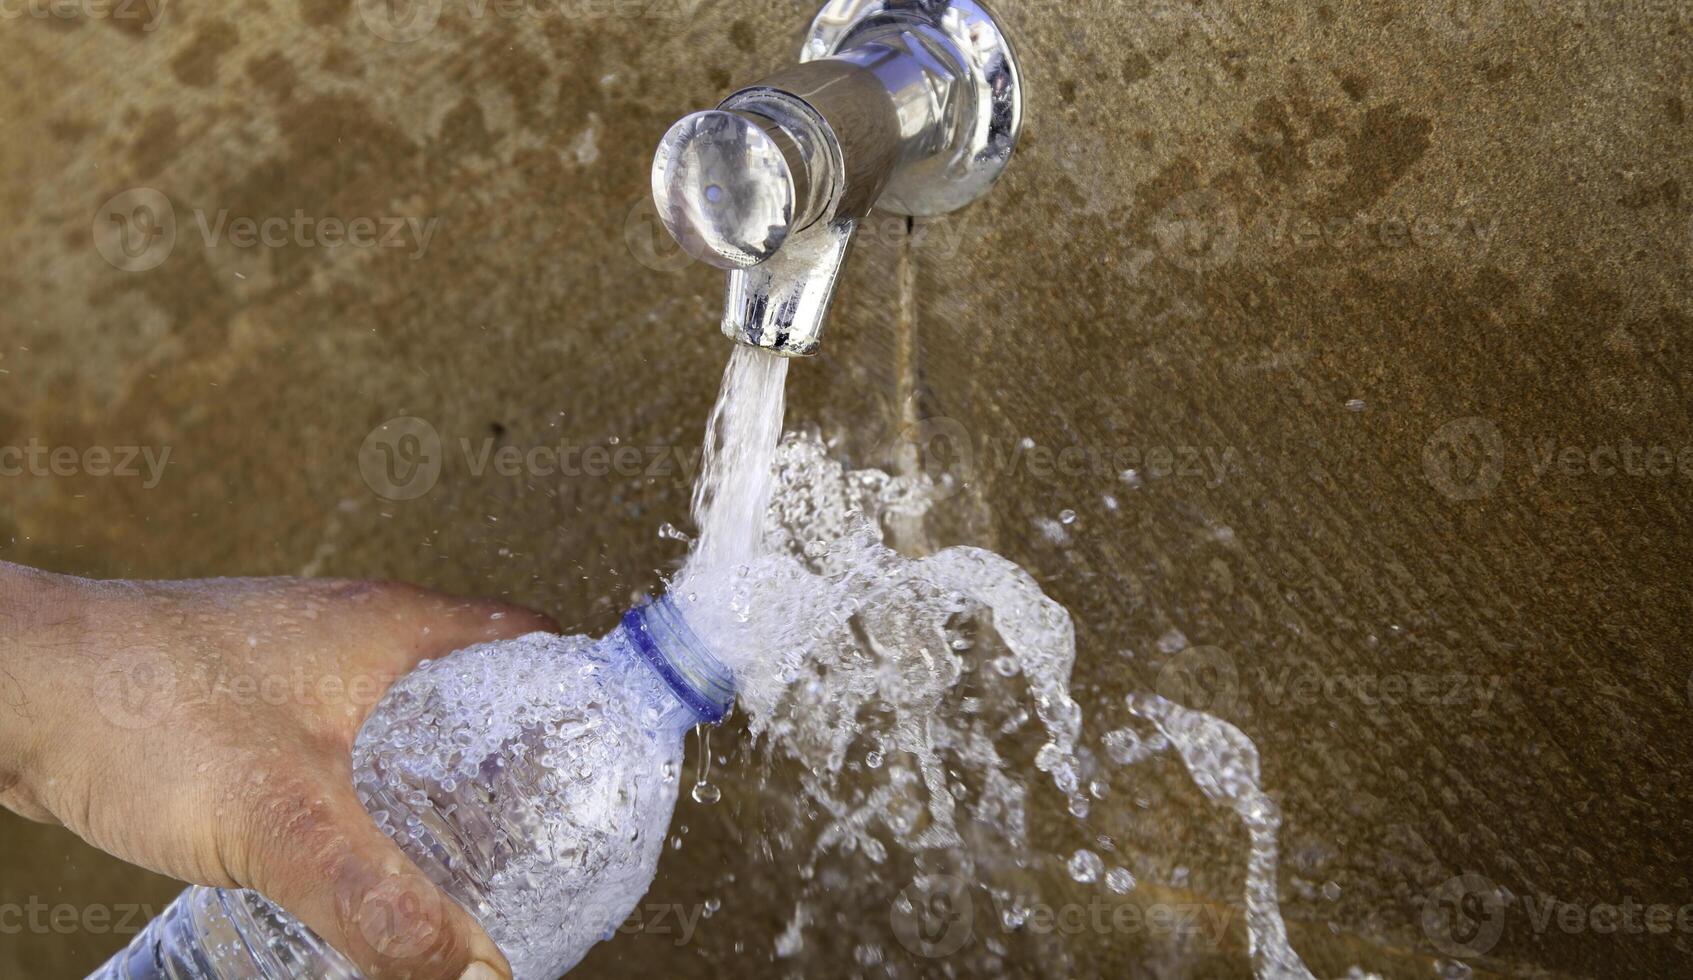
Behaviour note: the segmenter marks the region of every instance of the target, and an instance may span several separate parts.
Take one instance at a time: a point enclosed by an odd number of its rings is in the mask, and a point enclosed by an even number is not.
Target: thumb
[[[462,907],[433,884],[375,824],[361,805],[349,781],[345,786],[322,786],[302,812],[297,799],[290,817],[278,833],[262,835],[246,882],[282,907],[353,961],[370,980],[509,980],[512,970],[503,955],[478,922]]]

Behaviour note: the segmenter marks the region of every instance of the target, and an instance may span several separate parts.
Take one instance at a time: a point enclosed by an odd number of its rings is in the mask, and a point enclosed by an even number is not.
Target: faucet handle
[[[697,259],[724,270],[746,269],[769,260],[787,241],[791,233],[807,223],[801,209],[810,198],[810,175],[795,142],[773,121],[750,112],[718,109],[691,114],[675,124],[662,140],[652,174],[654,197],[663,223],[684,250]]]
[[[800,63],[733,93],[714,110],[691,114],[672,127],[662,140],[653,168],[653,192],[662,221],[689,255],[730,273],[722,330],[734,339],[787,357],[817,353],[826,316],[855,231],[877,205],[896,214],[930,217],[957,211],[985,194],[1005,169],[1018,139],[1022,112],[1021,76],[1009,40],[981,0],[829,0],[813,23]]]

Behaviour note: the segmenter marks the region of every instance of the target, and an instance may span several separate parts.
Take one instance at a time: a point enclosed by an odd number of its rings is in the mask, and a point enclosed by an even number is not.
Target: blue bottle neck
[[[722,722],[735,701],[736,691],[732,675],[707,649],[688,625],[673,601],[667,595],[629,612],[622,619],[621,631],[635,655],[650,667],[700,724],[716,725]]]

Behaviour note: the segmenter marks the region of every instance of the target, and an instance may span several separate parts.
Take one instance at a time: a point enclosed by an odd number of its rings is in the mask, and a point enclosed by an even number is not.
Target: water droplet
[[[1060,512],[1059,519],[1065,525],[1073,525],[1077,520],[1078,516],[1075,510],[1070,509],[1066,509]]]
[[[1367,407],[1367,403],[1362,399],[1355,398],[1348,401],[1345,406],[1348,411],[1356,413],[1364,411]]]
[[[717,803],[721,798],[721,790],[716,786],[708,782],[708,778],[712,759],[710,745],[711,729],[703,724],[695,726],[694,731],[700,742],[699,755],[700,762],[695,784],[691,792],[692,799],[697,803],[708,805]]]
[[[721,909],[722,903],[720,899],[716,897],[710,897],[703,904],[703,913],[705,917],[709,918]]]
[[[1139,472],[1135,469],[1126,469],[1120,475],[1120,479],[1126,484],[1135,489],[1139,489],[1144,483],[1143,479]]]
[[[1132,730],[1124,729],[1108,733],[1103,737],[1102,742],[1109,757],[1118,765],[1130,765],[1140,757],[1142,746],[1140,737]]]
[[[1135,888],[1137,883],[1132,873],[1125,869],[1116,866],[1106,873],[1106,884],[1109,890],[1117,894],[1127,894]]]
[[[1331,880],[1324,883],[1321,890],[1324,898],[1331,902],[1338,900],[1341,895],[1341,889],[1338,883]]]
[[[1091,851],[1084,849],[1075,852],[1067,865],[1071,878],[1080,883],[1092,883],[1098,881],[1103,871],[1103,861],[1098,855]]]

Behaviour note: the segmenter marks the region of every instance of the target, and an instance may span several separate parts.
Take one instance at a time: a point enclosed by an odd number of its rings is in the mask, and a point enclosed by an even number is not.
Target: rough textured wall
[[[992,200],[942,224],[880,224],[854,254],[824,357],[795,371],[789,420],[821,423],[863,462],[906,428],[969,488],[938,514],[932,537],[990,545],[1025,565],[1076,615],[1082,650],[1075,678],[1095,732],[1125,723],[1121,694],[1153,689],[1204,702],[1254,737],[1284,818],[1280,890],[1294,946],[1324,976],[1353,966],[1418,976],[1451,952],[1498,971],[1675,974],[1693,953],[1692,922],[1641,935],[1594,928],[1597,905],[1690,903],[1688,531],[1693,493],[1689,311],[1690,12],[1674,0],[1002,2],[1030,76],[1027,143]],[[392,577],[530,602],[575,629],[600,631],[682,553],[654,529],[685,520],[689,470],[513,479],[474,465],[484,445],[641,448],[692,464],[726,351],[715,329],[721,280],[666,249],[644,200],[651,150],[671,119],[790,59],[813,6],[781,0],[546,2],[527,11],[446,0],[435,28],[404,44],[383,38],[351,0],[240,0],[236,3],[9,8],[0,26],[0,445],[170,447],[162,479],[25,475],[0,479],[0,557],[72,573],[138,577],[286,574]],[[776,960],[771,948],[792,913],[790,872],[755,858],[759,796],[785,790],[743,773],[715,811],[682,804],[689,845],[667,856],[654,900],[725,903],[679,953],[668,936],[624,936],[595,953],[586,972],[847,972],[857,944],[880,945],[904,972],[945,968],[907,957],[886,932],[889,889],[850,890],[816,917],[810,958]],[[1245,835],[1167,759],[1118,778],[1126,804],[1097,819],[1145,882],[1136,902],[1238,902]],[[164,903],[177,886],[121,867],[58,833],[5,818],[0,903]],[[1106,929],[1073,941],[1076,973],[1215,975],[1246,970],[1239,917],[1223,939]],[[439,482],[415,500],[373,494],[359,452],[376,426],[399,415],[428,419],[445,447]],[[82,927],[0,938],[0,973],[43,977],[91,967],[123,939]],[[322,225],[243,248],[233,221],[370,218],[378,245],[328,248]],[[1424,927],[1423,908],[1466,898],[1480,932]],[[1054,804],[1038,821],[1055,839],[1086,843]],[[143,205],[169,224],[116,226]],[[1038,949],[1007,968],[1039,970]]]

